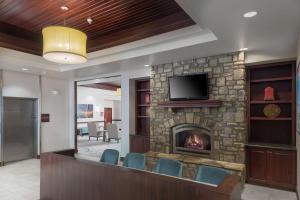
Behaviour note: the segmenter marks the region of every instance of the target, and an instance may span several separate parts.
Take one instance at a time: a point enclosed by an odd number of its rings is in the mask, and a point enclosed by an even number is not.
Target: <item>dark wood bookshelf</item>
[[[138,118],[150,118],[150,116],[135,116]]]
[[[278,117],[274,118],[260,117],[250,117],[251,120],[259,120],[274,121],[280,121],[284,120],[282,121],[288,120],[292,120],[292,118],[290,117]]]
[[[281,145],[270,143],[260,143],[256,142],[258,143],[247,143],[246,146],[253,147],[260,147],[274,149],[290,150],[296,150],[296,146],[292,145]]]
[[[296,88],[295,79],[296,75],[295,70],[295,62],[284,62],[272,64],[251,66],[247,66],[247,95],[248,103],[247,107],[248,129],[248,141],[246,145],[246,152],[247,182],[250,183],[274,187],[291,190],[295,190],[296,186],[296,150],[295,146],[296,142],[296,103],[295,98]],[[266,117],[263,111],[264,107],[269,104],[275,104],[279,106],[281,111],[279,116],[275,118],[270,118]],[[264,101],[264,89],[269,86],[274,88],[275,100],[271,101]]]
[[[273,104],[288,103],[294,103],[290,100],[274,100],[272,101],[250,101],[250,104],[272,104],[273,102]]]
[[[135,106],[142,107],[150,107],[150,104],[138,104]]]
[[[135,135],[131,135],[130,138],[130,151],[132,152],[143,153],[150,151],[150,94],[150,79],[143,79],[141,80],[136,80],[135,84],[136,98],[135,108],[136,110],[135,120],[136,128]]]
[[[136,92],[150,92],[150,89],[137,89]]]
[[[277,78],[268,78],[262,79],[252,80],[249,82],[254,83],[269,82],[282,81],[287,81],[292,80],[292,77],[279,77]]]

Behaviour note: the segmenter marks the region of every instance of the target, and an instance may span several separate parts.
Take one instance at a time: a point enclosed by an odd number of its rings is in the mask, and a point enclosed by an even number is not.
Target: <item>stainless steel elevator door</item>
[[[3,118],[4,122],[3,124],[4,134],[4,162],[17,161],[26,159],[33,158],[34,154],[34,126],[35,122],[34,107],[34,100],[28,99],[4,98],[3,106],[4,108]]]

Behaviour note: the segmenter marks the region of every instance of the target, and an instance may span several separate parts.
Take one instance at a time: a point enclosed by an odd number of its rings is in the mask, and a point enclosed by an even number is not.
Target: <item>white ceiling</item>
[[[237,51],[241,48],[248,47],[246,62],[250,63],[280,59],[295,58],[297,50],[297,40],[300,30],[300,0],[176,0],[181,7],[194,19],[198,26],[191,27],[184,29],[124,45],[89,54],[90,61],[84,65],[76,66],[62,66],[49,63],[39,57],[22,53],[0,49],[0,67],[13,70],[20,70],[24,65],[31,70],[29,73],[36,73],[40,74],[44,71],[50,76],[55,76],[63,78],[74,78],[93,76],[97,74],[116,73],[125,70],[143,69],[145,64],[157,64],[190,58],[214,55]],[[247,19],[242,17],[245,12],[255,10],[259,13],[256,17]]]

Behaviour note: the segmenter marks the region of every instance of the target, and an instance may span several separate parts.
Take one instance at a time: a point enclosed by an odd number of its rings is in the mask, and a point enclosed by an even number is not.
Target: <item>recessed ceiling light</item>
[[[44,75],[47,73],[44,71],[41,73]]]
[[[148,64],[144,65],[144,67],[151,67],[149,66],[151,65]]]
[[[258,13],[255,11],[249,11],[251,12],[247,12],[243,14],[243,17],[246,18],[250,18],[256,16]]]
[[[23,71],[28,71],[30,69],[26,68],[22,68]]]
[[[241,48],[240,51],[247,51],[249,49],[247,48]]]
[[[62,9],[60,10],[66,11],[70,10],[69,9],[66,5],[64,5],[60,7]]]
[[[87,20],[88,24],[92,24],[93,22],[92,18],[90,17],[88,17]]]

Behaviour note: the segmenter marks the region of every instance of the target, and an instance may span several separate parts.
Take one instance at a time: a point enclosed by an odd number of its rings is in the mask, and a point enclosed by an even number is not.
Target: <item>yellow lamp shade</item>
[[[66,64],[78,64],[83,63],[87,61],[86,50],[86,42],[87,38],[86,34],[78,30],[72,28],[61,26],[49,26],[42,29],[43,39],[43,57],[47,60],[57,63]]]

